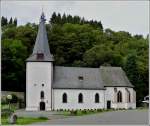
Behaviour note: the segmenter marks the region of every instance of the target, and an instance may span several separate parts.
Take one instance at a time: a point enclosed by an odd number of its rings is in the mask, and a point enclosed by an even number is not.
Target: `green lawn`
[[[22,125],[35,123],[36,122],[44,122],[48,120],[49,119],[44,117],[34,118],[24,117],[20,117],[17,119],[17,123],[16,124]],[[2,117],[1,120],[2,125],[8,125],[9,123],[8,122],[8,118],[4,117]]]

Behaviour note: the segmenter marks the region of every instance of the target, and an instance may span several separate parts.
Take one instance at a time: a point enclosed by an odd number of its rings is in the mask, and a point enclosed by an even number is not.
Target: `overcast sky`
[[[18,21],[18,24],[21,25],[25,24],[28,22],[35,23],[39,23],[39,18],[43,7],[43,9],[48,20],[53,12],[60,12],[62,15],[65,11],[66,14],[77,15],[89,20],[92,19],[97,20],[102,22],[104,29],[109,28],[116,31],[127,31],[133,34],[143,34],[145,37],[149,32],[149,5],[148,1],[96,1],[47,1],[29,1],[3,1],[1,4],[1,15],[9,18],[12,17],[17,17]]]

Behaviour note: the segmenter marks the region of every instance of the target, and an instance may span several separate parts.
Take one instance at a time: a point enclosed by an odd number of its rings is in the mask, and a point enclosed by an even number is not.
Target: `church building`
[[[90,109],[106,109],[115,108],[113,109],[123,108],[127,109],[132,108],[136,108],[136,93],[133,87],[135,87],[131,84],[122,68],[120,67],[102,66],[99,68],[74,67],[55,66],[54,64],[55,60],[53,56],[50,51],[45,24],[45,17],[43,12],[41,16],[37,37],[32,53],[26,61],[26,111],[38,111],[43,110],[41,111],[62,110],[74,110],[81,109],[79,110]]]

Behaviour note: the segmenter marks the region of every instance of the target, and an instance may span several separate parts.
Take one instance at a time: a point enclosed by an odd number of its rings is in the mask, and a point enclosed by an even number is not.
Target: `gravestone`
[[[17,120],[17,115],[15,114],[11,114],[9,118],[9,124],[16,124]]]

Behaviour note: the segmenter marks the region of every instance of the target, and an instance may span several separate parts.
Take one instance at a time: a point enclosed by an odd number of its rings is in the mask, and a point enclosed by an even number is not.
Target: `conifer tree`
[[[17,26],[17,18],[15,18],[14,21],[14,25]]]
[[[66,23],[67,21],[65,12],[62,17],[62,24]]]
[[[1,21],[1,25],[4,26],[8,24],[7,19],[8,18],[6,18],[3,16],[2,15]]]
[[[9,23],[9,24],[13,24],[13,20],[11,16]]]
[[[55,24],[56,23],[56,19],[57,17],[56,12],[53,12],[52,17],[51,15],[50,23]]]

